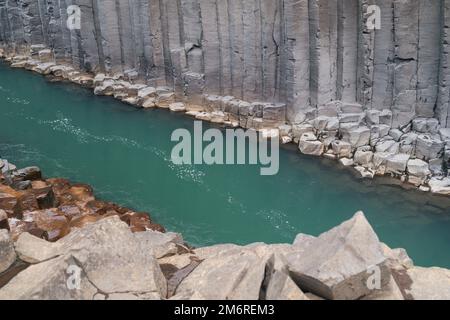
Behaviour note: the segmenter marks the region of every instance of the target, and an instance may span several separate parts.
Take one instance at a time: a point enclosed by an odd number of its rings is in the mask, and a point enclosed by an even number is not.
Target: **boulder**
[[[443,195],[450,195],[450,178],[443,178],[441,179],[437,178],[433,178],[427,183],[430,187],[432,193]]]
[[[314,127],[310,124],[296,124],[298,125],[293,125],[292,132],[293,137],[295,142],[299,142],[300,138],[306,133],[313,133],[314,131]]]
[[[11,238],[7,229],[0,229],[0,274],[8,269],[12,266],[16,259],[16,254],[14,250],[14,246]]]
[[[12,176],[13,180],[18,181],[25,181],[27,180],[31,181],[36,180],[41,180],[42,176],[40,168],[36,167],[29,167],[21,169],[20,169],[13,172]]]
[[[334,140],[331,144],[332,149],[334,153],[335,154],[340,158],[350,158],[352,153],[352,145],[348,142],[343,141],[339,140]]]
[[[405,292],[411,299],[418,300],[450,300],[450,270],[438,268],[428,268],[412,267],[405,272],[410,281],[410,285],[405,288]]]
[[[170,111],[175,112],[183,112],[187,109],[186,108],[184,104],[184,103],[179,102],[177,103],[173,103],[169,105],[169,107]]]
[[[380,111],[375,109],[371,109],[366,111],[366,121],[369,126],[378,125],[380,124]]]
[[[138,98],[142,99],[146,99],[150,97],[156,98],[156,89],[153,87],[145,87],[140,89],[139,90],[137,94]]]
[[[364,167],[362,166],[355,166],[354,168],[361,178],[368,179],[373,179],[375,175],[375,171],[372,170]]]
[[[0,290],[0,299],[92,299],[97,292],[108,294],[121,293],[126,292],[141,297],[166,297],[166,281],[155,258],[140,243],[126,225],[118,217],[114,216],[86,226],[82,229],[77,229],[55,244],[59,253],[58,257],[33,265],[23,271]],[[79,270],[80,290],[74,290],[68,285],[70,268]]]
[[[177,254],[178,250],[178,245],[183,245],[183,239],[180,234],[172,233],[163,233],[155,231],[149,230],[148,231],[136,233],[134,235],[136,238],[146,250],[150,254],[159,259],[169,255]]]
[[[401,174],[405,172],[407,167],[407,164],[410,158],[410,156],[406,154],[396,154],[387,158],[386,163],[386,170],[388,173]]]
[[[390,279],[389,269],[385,265],[386,259],[383,254],[381,246],[377,236],[366,219],[362,212],[358,212],[353,218],[337,227],[319,236],[302,252],[287,255],[290,271],[294,280],[302,290],[307,291],[327,299],[357,299],[373,293],[373,289],[368,284],[371,274],[371,269],[376,267],[379,271],[381,289],[387,285]]]
[[[229,250],[218,254],[205,260],[197,267],[181,282],[176,290],[175,298],[180,297],[194,299],[217,300],[258,300],[260,297],[260,292],[265,276],[266,265],[269,257],[260,258],[253,250],[241,248],[237,251]]]
[[[398,129],[393,129],[389,131],[389,135],[397,142],[399,142],[401,138],[404,133],[400,130]]]
[[[433,118],[417,118],[412,121],[412,129],[417,132],[422,133],[437,133],[438,131],[439,126],[439,122],[437,119]]]
[[[427,177],[431,174],[428,163],[419,159],[412,159],[408,161],[407,166],[407,171],[409,175],[409,182],[414,183],[412,184],[418,185],[422,184]]]
[[[356,151],[354,157],[354,159],[355,163],[356,163],[363,166],[368,166],[372,161],[374,153],[371,151]]]
[[[300,139],[299,144],[299,148],[302,153],[307,155],[320,156],[323,154],[324,150],[324,146],[322,142],[316,139],[318,138],[313,134],[311,133],[304,133]]]
[[[40,263],[51,259],[56,257],[60,254],[59,245],[55,243],[49,242],[34,236],[29,233],[25,232],[20,235],[15,244],[15,250],[18,256],[21,260],[26,262],[32,264]]]
[[[366,127],[355,127],[350,124],[350,125],[346,124],[349,126],[341,125],[340,131],[342,135],[342,140],[348,142],[352,145],[353,148],[357,148],[362,146],[369,145],[370,141],[371,133],[370,129]]]
[[[278,254],[273,254],[267,263],[263,287],[265,288],[265,292],[263,292],[263,296],[264,300],[309,300],[301,290],[295,283],[290,276],[288,271],[287,262],[283,256]]]
[[[350,158],[341,158],[339,161],[340,164],[346,167],[353,166],[354,164],[354,160]]]
[[[48,62],[52,60],[53,60],[53,54],[51,50],[49,49],[43,49],[38,52],[39,60],[41,60],[43,62]]]
[[[416,147],[415,152],[416,157],[423,160],[427,160],[439,158],[443,151],[445,143],[439,139],[435,137],[428,135],[419,135],[417,139]]]
[[[386,140],[382,139],[376,144],[375,148],[376,152],[381,152],[398,153],[399,151],[400,144],[396,142],[393,140]]]

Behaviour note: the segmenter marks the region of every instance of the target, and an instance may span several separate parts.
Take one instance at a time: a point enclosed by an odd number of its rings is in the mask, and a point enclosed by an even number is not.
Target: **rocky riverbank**
[[[260,299],[264,300],[381,299],[409,300],[414,299],[450,299],[450,270],[416,267],[403,249],[391,249],[380,241],[361,211],[351,219],[317,237],[299,234],[292,244],[271,244],[257,243],[244,246],[226,244],[194,249],[187,245],[180,234],[165,232],[164,228],[150,220],[149,215],[96,199],[89,185],[71,183],[63,179],[44,179],[38,167],[19,169],[5,160],[0,160],[1,173],[0,196],[0,299],[194,299]]]
[[[200,94],[191,87],[181,93],[164,86],[154,87],[149,85],[134,72],[108,74],[104,73],[92,74],[76,69],[71,65],[55,60],[53,51],[41,44],[13,49],[7,48],[0,49],[0,56],[10,63],[11,67],[28,69],[47,76],[53,81],[69,81],[93,89],[95,94],[111,96],[133,106],[143,108],[163,108],[175,112],[182,112],[197,119],[227,126],[258,130],[266,136],[280,139],[282,143],[296,143],[303,154],[314,156],[321,156],[338,161],[345,166],[351,167],[360,177],[370,179],[379,176],[395,177],[421,191],[441,195],[450,195],[450,180],[448,167],[450,159],[450,128],[441,128],[438,120],[434,118],[416,118],[399,127],[394,125],[393,111],[387,109],[383,110],[368,109],[362,105],[334,101],[324,105],[299,112],[293,122],[287,120],[287,109],[285,104],[244,101],[230,96],[223,96]]]

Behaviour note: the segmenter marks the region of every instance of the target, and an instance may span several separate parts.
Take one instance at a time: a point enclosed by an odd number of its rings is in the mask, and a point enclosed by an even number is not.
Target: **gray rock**
[[[181,235],[176,233],[162,233],[155,231],[147,230],[149,231],[135,233],[134,235],[143,248],[150,254],[159,259],[165,256],[170,255],[176,254],[178,251],[178,245],[183,245],[183,239]]]
[[[392,129],[391,131],[390,129],[389,135],[397,142],[399,142],[401,138],[404,133],[401,130],[397,129]]]
[[[444,142],[437,138],[429,135],[419,135],[417,139],[416,147],[415,152],[416,157],[423,160],[429,160],[439,158],[443,151],[444,147]]]
[[[406,294],[415,300],[450,300],[450,271],[445,269],[437,268],[426,268],[414,267],[407,270],[407,277],[410,279],[411,283],[410,287],[405,288]]]
[[[19,259],[28,263],[34,264],[46,261],[56,257],[62,253],[60,249],[60,245],[56,243],[52,243],[42,239],[36,237],[28,233],[22,233],[17,240],[15,244],[15,249]]]
[[[287,262],[284,257],[278,254],[274,254],[269,260],[266,267],[264,286],[266,289],[264,299],[267,300],[309,300],[291,278],[288,271]]]
[[[350,143],[339,140],[334,140],[331,144],[332,149],[334,153],[335,154],[340,158],[347,158],[351,157],[352,150],[352,146]]]
[[[417,132],[422,133],[437,133],[438,131],[439,126],[439,122],[437,119],[431,118],[418,118],[413,120],[412,125],[413,123],[412,129]]]
[[[359,164],[360,165],[365,166],[369,165],[372,161],[374,153],[371,151],[356,151],[354,157],[355,163]]]
[[[0,298],[17,299],[92,299],[97,291],[109,294],[126,292],[140,296],[147,296],[145,295],[166,297],[166,281],[155,258],[148,253],[146,244],[141,244],[131,232],[128,226],[117,217],[107,218],[73,231],[67,236],[56,242],[58,257],[33,265],[22,272],[0,290]],[[69,266],[80,269],[81,290],[73,290],[66,284],[69,278],[68,271]],[[41,254],[31,254],[23,249],[23,254],[36,260],[42,259]],[[46,256],[52,256],[51,248]],[[27,246],[28,250],[33,246]]]
[[[180,283],[176,291],[176,296],[188,297],[196,299],[215,300],[255,300],[259,299],[260,291],[265,275],[265,271],[267,262],[270,257],[260,258],[253,250],[245,249],[240,249],[237,253],[233,250],[220,253],[205,260]]]
[[[352,219],[321,235],[311,243],[305,251],[300,254],[291,254],[287,256],[290,271],[296,283],[304,290],[328,299],[357,299],[370,294],[372,291],[367,284],[370,277],[369,268],[376,266],[380,268],[380,272],[382,287],[386,285],[391,277],[389,271],[385,266],[386,259],[383,254],[378,238],[365,218],[363,213],[359,212]]]
[[[401,174],[405,172],[407,168],[407,164],[410,158],[410,156],[406,154],[397,154],[391,156],[387,158],[386,163],[386,170],[388,173]]]
[[[300,139],[299,144],[299,148],[302,153],[307,155],[320,156],[323,154],[324,150],[324,146],[322,142],[316,139],[318,138],[313,134],[311,133],[304,133]]]
[[[432,193],[443,195],[450,195],[450,178],[445,178],[441,179],[437,178],[432,178],[428,183],[430,187]]]
[[[16,254],[14,250],[14,246],[9,234],[8,230],[2,229],[0,229],[0,273],[1,273],[9,269],[10,266],[15,262],[16,258]]]
[[[356,128],[350,124],[350,125],[346,124],[345,126],[341,125],[341,127],[340,131],[342,135],[343,139],[343,141],[349,142],[352,146],[353,148],[357,148],[362,146],[369,145],[370,141],[371,134],[370,133],[370,129],[366,127],[356,127]]]
[[[412,159],[408,161],[407,166],[408,173],[413,176],[421,178],[425,178],[429,175],[431,174],[428,163],[419,159]]]

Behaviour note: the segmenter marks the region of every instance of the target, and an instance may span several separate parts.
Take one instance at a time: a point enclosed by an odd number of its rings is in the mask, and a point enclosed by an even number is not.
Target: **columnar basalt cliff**
[[[181,92],[192,84],[194,93],[205,93],[224,96],[230,95],[243,100],[287,103],[289,109],[288,119],[294,122],[298,113],[310,107],[317,107],[338,100],[348,103],[359,103],[370,109],[391,109],[394,115],[393,127],[404,126],[415,117],[434,117],[439,119],[442,127],[450,126],[448,111],[450,96],[448,88],[449,74],[448,33],[450,1],[444,0],[248,0],[179,0],[171,1],[149,0],[126,1],[108,0],[49,1],[15,0],[0,0],[0,41],[14,45],[44,44],[54,50],[57,59],[68,61],[83,70],[101,72],[135,72],[152,85],[167,85]],[[381,10],[381,29],[372,31],[366,28],[366,19],[371,13],[367,6],[377,4]],[[81,8],[81,30],[67,29],[68,9],[72,4]]]
[[[450,156],[450,57],[449,50],[450,0],[138,0],[134,1],[100,0],[56,1],[0,0],[0,41],[4,53],[16,67],[26,67],[42,73],[60,76],[95,87],[96,95],[113,95],[131,104],[146,107],[165,107],[175,111],[185,111],[199,119],[260,130],[277,128],[283,142],[295,141],[304,154],[322,155],[355,167],[362,177],[389,174],[409,182],[422,190],[450,195],[450,180],[447,176]],[[80,9],[80,29],[68,28],[71,21],[74,5]],[[368,28],[368,24],[377,12],[372,6],[380,8],[380,28]],[[96,75],[94,81],[85,72]]]

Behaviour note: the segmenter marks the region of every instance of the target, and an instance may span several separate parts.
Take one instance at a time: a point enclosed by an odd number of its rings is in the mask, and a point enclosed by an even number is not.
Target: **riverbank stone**
[[[389,282],[390,276],[389,270],[385,265],[386,259],[383,254],[378,238],[362,212],[358,212],[353,218],[316,238],[302,253],[292,253],[287,256],[290,272],[294,280],[302,290],[309,292],[328,299],[357,299],[373,293],[367,284],[371,274],[370,269],[376,267],[379,271],[380,279],[383,288]]]

